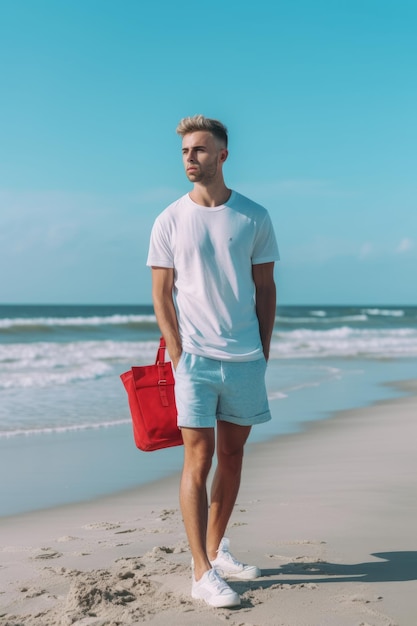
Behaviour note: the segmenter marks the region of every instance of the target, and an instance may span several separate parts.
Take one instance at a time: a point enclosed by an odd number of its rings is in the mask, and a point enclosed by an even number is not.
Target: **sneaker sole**
[[[236,606],[240,606],[241,602],[240,597],[234,598],[230,598],[229,600],[225,599],[221,600],[220,597],[212,602],[208,599],[199,596],[192,593],[191,595],[193,599],[205,602],[207,604],[215,608],[228,608]]]

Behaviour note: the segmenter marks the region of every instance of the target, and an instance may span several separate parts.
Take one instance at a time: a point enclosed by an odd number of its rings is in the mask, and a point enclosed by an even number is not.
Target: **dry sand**
[[[147,622],[155,626],[206,626],[225,623],[236,626],[417,626],[417,453],[417,399],[415,394],[360,410],[343,412],[328,420],[315,423],[304,433],[248,447],[241,491],[228,532],[234,553],[242,560],[260,565],[263,578],[249,582],[230,582],[243,598],[240,609],[213,609],[190,598],[190,557],[178,506],[178,477],[98,501],[0,520],[0,625],[5,626],[102,626],[129,625]],[[405,384],[407,391],[417,394],[416,381]]]

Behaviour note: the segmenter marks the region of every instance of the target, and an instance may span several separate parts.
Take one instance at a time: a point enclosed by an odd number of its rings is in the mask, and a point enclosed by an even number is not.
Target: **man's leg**
[[[211,500],[209,512],[207,534],[207,555],[210,560],[215,560],[220,542],[224,535],[236,501],[240,484],[244,447],[251,430],[251,426],[240,426],[229,422],[218,420],[217,425],[217,458],[218,462],[211,488]]]
[[[194,572],[195,580],[199,580],[204,573],[210,569],[211,565],[207,557],[206,547],[208,508],[206,481],[211,467],[215,446],[214,428],[181,428],[184,442],[184,463],[180,486],[180,502],[185,528],[194,562]]]

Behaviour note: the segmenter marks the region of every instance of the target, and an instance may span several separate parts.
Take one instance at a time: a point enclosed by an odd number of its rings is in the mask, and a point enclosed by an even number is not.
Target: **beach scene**
[[[0,575],[6,611],[1,624],[98,624],[174,623],[195,624],[223,623],[228,611],[196,607],[188,597],[190,557],[177,500],[182,447],[145,453],[135,448],[127,400],[119,375],[131,366],[152,363],[160,337],[151,306],[1,306],[0,311],[1,363],[0,394],[1,399],[0,440],[2,553]],[[275,607],[289,616],[296,591],[300,618],[299,624],[413,624],[411,614],[398,607],[400,597],[394,587],[414,585],[417,553],[407,543],[407,529],[400,541],[393,527],[412,528],[416,503],[406,497],[414,482],[416,409],[414,377],[417,363],[417,307],[289,307],[278,308],[267,375],[272,421],[251,430],[242,487],[230,531],[232,539],[246,547],[247,559],[257,559],[262,568],[261,580],[234,584],[242,597],[246,624],[291,624],[275,620]],[[242,623],[240,616],[226,616],[234,624]],[[321,622],[323,613],[331,608],[329,620]],[[390,615],[403,615],[403,621],[395,621]],[[253,541],[254,527],[261,532]]]
[[[0,2],[0,28],[2,132],[0,142],[0,626],[417,626],[417,311],[416,110],[417,7],[405,0],[314,1],[198,4],[101,0],[43,1],[34,3]],[[260,568],[259,578],[227,580],[242,602],[231,608],[216,608],[192,597],[191,555],[178,496],[185,449],[181,446],[143,453],[135,444],[127,394],[120,377],[133,366],[153,364],[161,335],[152,302],[151,270],[146,265],[152,226],[164,208],[193,189],[184,171],[178,121],[200,113],[227,125],[229,142],[223,170],[227,186],[268,210],[280,253],[274,272],[278,298],[265,380],[272,420],[253,427],[245,448],[241,485],[227,530],[231,551],[240,561]],[[216,459],[207,481],[210,490]]]

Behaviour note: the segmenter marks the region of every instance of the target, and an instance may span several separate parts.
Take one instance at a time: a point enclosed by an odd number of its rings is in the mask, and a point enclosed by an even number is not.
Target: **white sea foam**
[[[15,327],[20,328],[26,327],[30,328],[53,327],[80,327],[84,326],[91,327],[105,325],[121,326],[129,324],[157,323],[154,315],[127,315],[115,314],[108,316],[97,316],[53,317],[17,318],[6,318],[0,319],[0,329],[6,329]]]
[[[76,382],[94,379],[102,376],[110,370],[109,366],[101,363],[89,363],[76,368],[61,372],[41,370],[22,372],[14,372],[6,374],[0,374],[0,388],[6,389],[15,388],[44,387],[52,385],[63,385]]]
[[[62,426],[51,426],[35,428],[19,428],[12,430],[0,430],[0,439],[7,439],[20,436],[42,435],[49,434],[59,434],[96,429],[109,428],[131,423],[131,419],[123,419],[119,420],[115,420],[92,423],[75,424]]]
[[[102,326],[125,327],[130,325],[137,326],[148,324],[156,324],[156,318],[154,314],[114,314],[106,316],[84,316],[13,318],[0,318],[0,331],[15,331],[49,330],[56,328],[60,329],[71,328],[75,329],[90,328],[98,328]],[[276,319],[277,323],[282,322],[295,325],[317,323],[333,324],[355,322],[366,322],[369,318],[384,317],[404,317],[405,313],[402,309],[384,309],[375,307],[359,309],[357,313],[348,314],[332,315],[321,309],[308,311],[308,315],[291,317],[287,315],[278,315]]]
[[[44,387],[74,383],[114,375],[115,365],[119,363],[138,365],[154,362],[157,343],[152,341],[145,342],[107,341],[76,341],[67,343],[45,342],[6,344],[0,344],[0,389]],[[286,332],[275,332],[271,348],[271,358],[299,358],[349,357],[388,358],[411,357],[417,356],[417,330],[405,328],[399,329],[357,329],[347,326],[332,329],[320,330],[302,328]]]
[[[111,340],[106,341],[81,341],[65,343],[45,342],[10,344],[0,344],[0,389],[39,387],[45,387],[53,385],[63,385],[80,381],[96,379],[113,373],[113,367],[115,363],[143,364],[151,362],[155,359],[156,342],[119,342]]]
[[[277,324],[284,323],[295,326],[295,325],[306,324],[308,325],[313,324],[322,324],[333,325],[342,323],[359,322],[368,322],[368,316],[364,313],[331,317],[326,314],[321,316],[318,311],[317,313],[311,312],[311,317],[297,317],[279,316],[275,319]]]
[[[278,391],[273,391],[268,393],[268,399],[271,400],[280,399],[284,399],[288,397],[288,395],[282,392]]]
[[[288,332],[282,332],[274,333],[274,338],[272,346],[272,358],[309,358],[342,357],[390,358],[413,357],[417,356],[417,331],[412,329],[354,329],[347,326],[328,330],[316,330],[300,329]]]
[[[374,316],[403,317],[404,315],[404,311],[400,309],[387,309],[371,308],[367,308],[369,309],[364,309],[363,312],[368,315]]]

